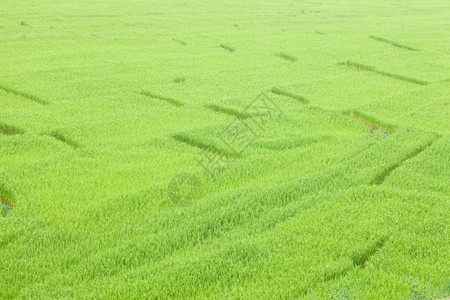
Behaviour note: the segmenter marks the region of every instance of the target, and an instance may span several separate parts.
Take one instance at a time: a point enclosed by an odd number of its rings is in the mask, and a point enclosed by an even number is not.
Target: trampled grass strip
[[[194,147],[202,150],[206,150],[210,152],[214,153],[227,158],[236,158],[237,156],[235,153],[224,150],[219,148],[214,145],[206,143],[197,139],[191,137],[184,134],[175,134],[171,136],[176,140],[176,141],[184,143],[192,147]]]
[[[291,98],[300,102],[304,104],[309,104],[309,101],[305,98],[303,96],[297,95],[287,91],[281,89],[276,87],[273,87],[271,90],[272,93],[283,96]]]
[[[75,149],[79,148],[80,145],[75,141],[58,131],[54,131],[49,134],[49,135],[58,140],[66,144],[72,148]]]
[[[371,130],[376,131],[382,131],[388,134],[391,134],[395,132],[395,126],[388,124],[382,122],[373,117],[360,112],[355,110],[351,110],[346,112],[345,113],[345,114],[357,120],[358,121],[363,123],[371,129]]]
[[[186,77],[175,77],[173,80],[174,83],[181,83],[186,81]]]
[[[6,190],[3,186],[0,185],[0,200],[1,212],[3,217],[6,217],[9,212],[14,208],[14,200],[10,192]]]
[[[38,103],[44,105],[48,104],[48,102],[36,96],[29,94],[28,93],[16,90],[2,85],[0,85],[0,90],[1,90],[7,93],[22,97],[24,98]]]
[[[236,117],[240,119],[245,119],[250,117],[251,116],[245,113],[246,112],[239,111],[235,109],[218,105],[214,104],[208,104],[210,105],[206,105],[206,107],[214,111],[218,112],[232,116]]]
[[[10,135],[23,134],[24,132],[25,131],[21,129],[14,126],[10,125],[0,122],[0,134],[6,135]]]
[[[283,52],[279,52],[281,53],[278,53],[275,55],[283,59],[288,61],[293,62],[297,61],[297,58],[293,56]]]
[[[383,172],[376,176],[372,183],[373,184],[380,185],[384,182],[386,178],[390,176],[393,171],[402,165],[407,161],[417,156],[424,151],[429,147],[435,142],[436,142],[438,138],[435,138],[435,139],[417,148],[403,159],[387,167]]]
[[[235,48],[229,46],[224,44],[220,44],[220,47],[230,52],[234,52],[235,50]]]
[[[369,38],[377,41],[387,43],[399,48],[400,48],[412,51],[419,51],[418,49],[404,45],[401,44],[394,41],[389,40],[379,37],[371,35],[369,35]]]
[[[405,81],[420,85],[425,85],[429,84],[429,82],[401,75],[395,74],[388,72],[376,69],[375,67],[358,63],[350,61],[347,61],[339,64],[343,65],[347,65],[346,66],[354,68],[361,71],[365,71],[370,72],[389,77],[399,80]]]
[[[180,107],[184,105],[184,103],[179,100],[169,97],[158,95],[148,91],[142,90],[141,92],[141,96],[142,95],[152,98],[164,101],[173,105]]]
[[[361,253],[357,253],[353,255],[352,259],[354,266],[359,266],[357,267],[365,268],[368,262],[385,244],[387,240],[386,236],[385,238],[382,238],[377,241],[367,249]]]
[[[185,41],[173,38],[173,42],[174,41],[184,46],[188,45],[187,44]]]

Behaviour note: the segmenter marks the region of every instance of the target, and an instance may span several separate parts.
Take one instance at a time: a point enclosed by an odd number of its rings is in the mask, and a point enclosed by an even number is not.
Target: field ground
[[[450,297],[450,133],[450,2],[442,0],[318,1],[204,1],[166,0],[23,1],[1,0],[0,11],[0,298],[98,298],[241,298],[422,299]]]

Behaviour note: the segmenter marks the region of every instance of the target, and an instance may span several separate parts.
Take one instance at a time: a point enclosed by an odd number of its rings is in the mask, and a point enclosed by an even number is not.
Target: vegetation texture
[[[169,298],[252,299],[445,299],[450,297],[450,79],[450,1],[438,0],[321,1],[125,0],[60,1],[0,0],[0,299],[165,299]]]

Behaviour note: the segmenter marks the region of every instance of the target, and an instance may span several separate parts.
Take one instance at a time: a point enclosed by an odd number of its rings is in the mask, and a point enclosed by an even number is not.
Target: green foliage
[[[450,190],[449,51],[448,11],[442,1],[283,1],[189,1],[92,1],[87,5],[76,0],[54,3],[43,1],[5,1],[0,14],[0,299],[349,299],[444,299],[449,297],[450,262],[448,225]]]

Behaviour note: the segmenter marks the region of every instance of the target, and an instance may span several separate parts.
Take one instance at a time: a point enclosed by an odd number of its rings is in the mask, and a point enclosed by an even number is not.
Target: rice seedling
[[[78,0],[65,3],[9,1],[2,8],[0,20],[0,284],[0,299],[189,299],[370,299],[449,298],[448,237],[450,158],[449,54],[444,43],[449,40],[448,13],[442,1],[361,1],[273,1],[163,1],[155,2],[130,0],[125,8],[123,3],[95,0],[88,5]]]

